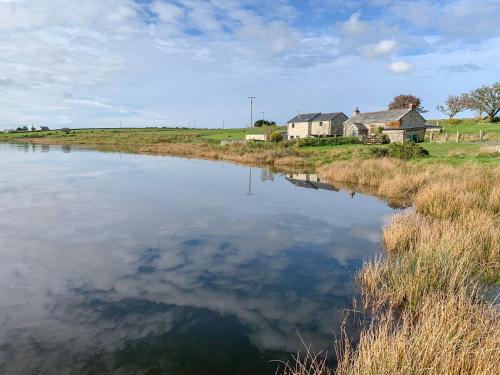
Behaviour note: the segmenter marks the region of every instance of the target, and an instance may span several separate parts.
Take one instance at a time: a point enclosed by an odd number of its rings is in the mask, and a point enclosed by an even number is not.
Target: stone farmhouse
[[[313,113],[299,114],[290,120],[288,122],[288,128],[287,132],[289,140],[294,139],[298,139],[310,137],[342,136],[344,132],[344,123],[348,118],[343,112],[334,112],[332,113]]]
[[[361,113],[357,107],[351,118],[344,122],[344,127],[343,134],[346,136],[365,137],[374,134],[386,134],[389,138],[391,142],[402,142],[405,140],[411,140],[419,142],[423,141],[425,136],[426,127],[425,123],[426,121],[411,103],[407,109],[401,109],[373,112]]]

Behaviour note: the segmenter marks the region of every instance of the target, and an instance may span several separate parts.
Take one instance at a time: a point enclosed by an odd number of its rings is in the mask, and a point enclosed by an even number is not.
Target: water
[[[137,374],[273,374],[276,365],[268,360],[286,358],[300,347],[299,332],[304,341],[319,349],[331,347],[333,336],[358,293],[353,278],[365,258],[373,256],[379,249],[381,225],[394,210],[372,197],[340,191],[318,181],[315,176],[275,174],[266,169],[252,168],[217,162],[113,153],[56,147],[0,145],[0,374],[91,374],[102,373]]]

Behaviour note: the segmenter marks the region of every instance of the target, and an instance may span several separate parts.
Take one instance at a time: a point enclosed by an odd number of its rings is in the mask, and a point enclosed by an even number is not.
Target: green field
[[[221,140],[234,141],[244,140],[246,134],[270,132],[281,128],[273,128],[233,129],[184,129],[150,128],[98,129],[77,129],[66,132],[58,130],[48,131],[0,133],[0,142],[15,142],[43,144],[76,145],[105,148],[111,151],[115,148],[132,152],[158,154],[174,154],[196,157],[213,158],[213,152],[217,152],[217,158],[225,158],[229,160],[239,160],[246,154],[248,162],[262,160],[262,154],[269,154],[269,160],[288,158],[302,159],[301,163],[315,166],[327,164],[337,160],[345,160],[371,157],[370,149],[374,147],[387,147],[354,144],[299,147],[296,142],[234,144],[229,147],[220,145]],[[450,136],[450,143],[425,143],[421,145],[431,153],[428,157],[416,160],[417,163],[442,162],[461,164],[469,162],[491,165],[497,165],[500,160],[499,154],[494,154],[482,150],[483,145],[496,142],[454,142]],[[445,128],[464,133],[469,132],[476,132],[480,129],[500,135],[500,124],[487,124],[463,121],[460,125],[449,125]]]
[[[45,139],[49,143],[55,140],[69,143],[92,144],[146,144],[166,142],[180,142],[180,143],[201,141],[212,142],[219,142],[223,140],[244,140],[246,134],[259,134],[270,131],[283,128],[275,128],[261,127],[263,128],[241,129],[213,129],[161,128],[135,128],[113,129],[73,129],[68,133],[58,130],[30,132],[16,132],[0,133],[0,141],[21,141],[29,139]]]
[[[473,119],[446,120],[429,120],[428,123],[437,124],[443,127],[443,131],[448,133],[452,135],[458,132],[460,134],[478,134],[480,130],[485,134],[490,133],[500,134],[500,123],[489,123]]]

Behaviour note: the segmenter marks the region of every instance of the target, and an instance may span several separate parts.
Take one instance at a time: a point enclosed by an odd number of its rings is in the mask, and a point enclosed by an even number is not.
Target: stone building
[[[318,137],[341,136],[343,135],[343,124],[348,118],[343,112],[335,112],[333,113],[313,113],[299,114],[290,120],[288,122],[288,139],[297,139],[311,137]]]
[[[401,109],[373,112],[361,113],[358,108],[354,111],[353,116],[344,122],[344,136],[363,136],[363,133],[368,135],[381,133],[387,135],[391,142],[401,142],[405,140],[412,140],[418,142],[424,141],[426,128],[425,124],[426,120],[416,110],[414,105],[410,105],[407,109]]]

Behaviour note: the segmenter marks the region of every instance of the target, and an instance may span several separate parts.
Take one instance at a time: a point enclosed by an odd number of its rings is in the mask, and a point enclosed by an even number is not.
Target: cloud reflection
[[[160,342],[167,348],[176,348],[172,340],[215,340],[212,336],[200,337],[200,327],[217,327],[216,333],[226,334],[225,343],[244,337],[231,346],[245,352],[276,353],[295,352],[299,345],[296,331],[319,347],[327,346],[357,291],[352,276],[364,258],[377,252],[381,221],[391,210],[375,199],[352,200],[339,193],[295,190],[281,175],[256,184],[254,197],[244,196],[246,169],[229,165],[222,169],[215,163],[167,158],[150,158],[129,155],[118,161],[115,155],[92,152],[75,152],[61,161],[59,153],[49,152],[32,159],[11,155],[14,151],[0,148],[0,153],[18,161],[5,165],[6,171],[0,178],[0,191],[8,192],[10,198],[0,203],[0,319],[1,373],[53,372],[57,368],[64,373],[97,371],[99,362],[108,369],[122,351],[129,352],[131,343],[141,341],[145,346]],[[289,200],[300,199],[303,204],[291,206]]]

